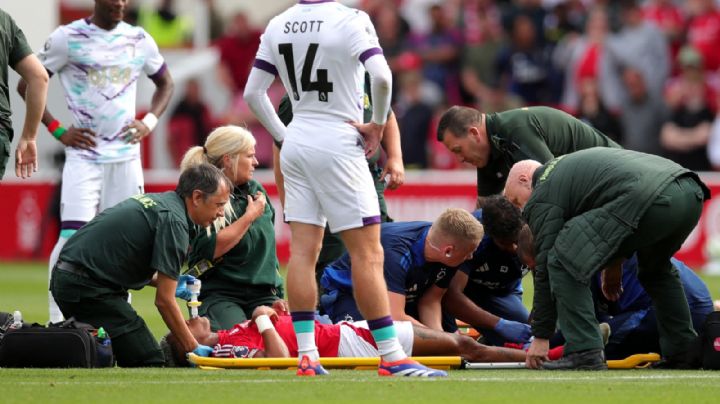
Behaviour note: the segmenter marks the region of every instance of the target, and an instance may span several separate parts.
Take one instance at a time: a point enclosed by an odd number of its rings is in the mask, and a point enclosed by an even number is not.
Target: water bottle
[[[198,312],[198,308],[202,303],[198,301],[198,297],[200,292],[202,283],[199,278],[194,280],[189,280],[187,283],[187,287],[191,294],[191,300],[187,304],[189,308],[191,318],[197,318],[199,313]]]
[[[13,322],[11,326],[12,329],[17,329],[22,328],[23,321],[21,312],[19,310],[15,310],[13,314]]]
[[[95,365],[97,367],[112,367],[114,363],[114,359],[113,354],[111,340],[109,336],[102,326],[97,331],[96,335],[98,344],[96,349],[97,355],[97,361]]]

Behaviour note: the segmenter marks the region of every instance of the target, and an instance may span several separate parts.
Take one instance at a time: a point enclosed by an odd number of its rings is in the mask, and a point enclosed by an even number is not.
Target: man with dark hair
[[[502,196],[497,195],[486,198],[483,210],[477,210],[473,214],[484,225],[485,235],[472,258],[461,265],[452,280],[443,301],[445,331],[454,331],[456,317],[482,333],[485,343],[492,345],[502,345],[506,342],[527,343],[531,335],[530,327],[528,323],[529,314],[522,301],[522,278],[527,271],[527,267],[522,265],[516,254],[518,234],[523,224],[521,212]]]
[[[611,296],[619,294],[622,260],[636,253],[638,261],[638,279],[651,299],[656,311],[661,350],[665,359],[664,367],[693,368],[699,367],[688,354],[697,336],[692,327],[688,305],[676,268],[670,260],[696,225],[702,212],[703,202],[711,196],[709,191],[696,174],[667,159],[633,151],[605,148],[591,148],[556,158],[545,164],[526,160],[515,164],[509,174],[504,194],[523,209],[523,215],[535,237],[536,265],[534,276],[534,296],[532,328],[534,339],[528,351],[527,366],[533,368],[606,370],[602,341],[595,316],[592,296],[589,284],[593,275],[602,270],[606,279],[615,279],[604,293]],[[546,363],[550,339],[558,323],[566,340],[565,355],[561,360]]]
[[[454,106],[443,114],[438,124],[437,139],[462,160],[477,167],[478,206],[481,207],[485,197],[502,191],[509,171],[513,164],[521,160],[530,159],[544,163],[555,157],[579,150],[598,146],[620,148],[620,146],[596,129],[562,111],[547,107],[528,107],[496,113],[485,114],[473,108]]]
[[[207,227],[217,218],[224,216],[224,206],[227,202],[232,185],[220,170],[208,164],[203,164],[184,171],[181,175],[176,190],[163,193],[136,195],[101,213],[70,238],[62,250],[52,273],[50,289],[64,316],[105,329],[112,339],[113,349],[119,366],[131,367],[142,366],[161,366],[164,362],[162,352],[143,320],[127,301],[128,289],[140,289],[149,284],[157,288],[155,304],[168,328],[176,335],[183,350],[206,356],[210,354],[210,348],[198,344],[188,329],[175,299],[176,287],[180,269],[186,257],[192,224]]]

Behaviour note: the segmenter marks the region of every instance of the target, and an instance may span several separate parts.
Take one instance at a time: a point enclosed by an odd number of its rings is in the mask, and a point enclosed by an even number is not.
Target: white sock
[[[387,362],[393,362],[407,358],[407,355],[404,351],[397,337],[392,338],[380,341],[376,341],[378,348],[379,353],[383,360]]]
[[[300,358],[304,355],[307,355],[311,361],[317,361],[319,358],[319,353],[317,348],[315,342],[314,332],[310,333],[298,333],[296,334],[298,346],[298,352]]]
[[[49,316],[49,321],[52,323],[60,322],[64,320],[63,314],[55,302],[51,292],[48,290]],[[48,280],[49,282],[52,275],[53,268],[57,262],[61,249],[65,244],[68,238],[59,237],[57,242],[51,253],[49,260],[49,273]]]

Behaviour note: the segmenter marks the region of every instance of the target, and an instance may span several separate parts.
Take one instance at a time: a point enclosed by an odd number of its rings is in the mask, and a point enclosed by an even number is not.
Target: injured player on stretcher
[[[212,357],[241,358],[280,358],[297,356],[297,346],[291,318],[286,312],[278,314],[271,308],[264,306],[258,306],[253,313],[252,319],[236,325],[231,329],[212,332],[207,318],[201,317],[187,320],[188,327],[200,344],[213,347]],[[416,325],[404,321],[395,323],[400,343],[408,356],[459,356],[470,362],[521,362],[525,360],[525,352],[517,349],[486,346],[466,336],[439,331]],[[336,324],[323,324],[316,321],[316,343],[321,357],[378,357],[377,348],[365,321],[357,322],[343,322]],[[179,349],[176,338],[171,334],[167,334],[161,344],[165,352],[168,364],[174,366],[184,366],[188,364],[183,350]]]

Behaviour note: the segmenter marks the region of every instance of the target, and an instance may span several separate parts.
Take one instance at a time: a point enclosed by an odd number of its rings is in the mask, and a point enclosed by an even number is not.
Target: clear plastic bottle
[[[15,310],[13,314],[13,322],[11,328],[16,329],[22,328],[23,321],[21,312],[19,310]]]

